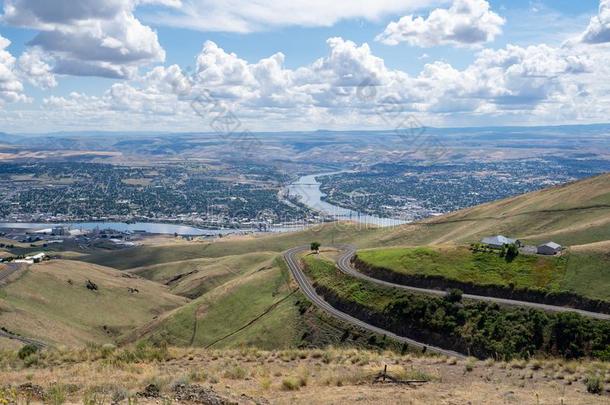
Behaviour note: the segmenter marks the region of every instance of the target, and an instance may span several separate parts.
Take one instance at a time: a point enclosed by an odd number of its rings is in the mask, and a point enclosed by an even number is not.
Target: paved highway
[[[356,248],[349,245],[343,245],[338,247],[344,252],[337,262],[338,268],[345,274],[354,277],[388,287],[397,288],[413,292],[433,295],[444,296],[447,292],[440,290],[426,289],[397,284],[373,278],[363,274],[354,268],[351,261],[356,253]],[[610,314],[591,312],[572,308],[522,301],[469,294],[463,294],[463,298],[472,300],[490,302],[504,305],[524,307],[553,312],[571,312],[579,314],[586,317],[604,320],[610,320]]]
[[[454,357],[464,358],[464,355],[453,351],[427,345],[405,337],[399,336],[391,332],[369,324],[340,311],[332,306],[319,296],[309,280],[303,272],[299,263],[300,261],[298,254],[303,252],[309,250],[309,247],[298,247],[290,250],[284,254],[284,258],[293,276],[303,293],[312,303],[332,316],[343,321],[369,331],[389,337],[399,342],[408,344],[410,346],[419,348],[427,351]]]

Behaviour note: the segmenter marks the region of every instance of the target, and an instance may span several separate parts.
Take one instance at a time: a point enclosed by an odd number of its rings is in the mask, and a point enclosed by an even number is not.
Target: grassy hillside
[[[248,273],[210,291],[188,304],[144,326],[127,336],[126,342],[141,341],[159,342],[164,341],[172,345],[219,348],[233,348],[246,346],[271,349],[298,347],[322,347],[327,345],[366,348],[400,348],[391,341],[380,346],[381,337],[352,327],[329,317],[308,302],[297,289],[290,279],[284,263],[278,259],[270,267]]]
[[[433,275],[464,282],[507,286],[512,284],[516,287],[536,287],[551,290],[559,290],[566,274],[567,259],[563,257],[518,256],[514,261],[509,262],[494,252],[472,252],[468,247],[460,246],[377,249],[358,251],[358,258],[364,262],[373,266],[382,267],[399,273],[428,276]]]
[[[526,357],[533,355],[551,355],[571,358],[588,357],[598,357],[606,360],[610,359],[610,322],[588,319],[572,313],[547,313],[530,309],[503,307],[490,303],[462,301],[454,296],[438,297],[412,293],[396,288],[390,288],[359,279],[346,277],[335,267],[334,263],[312,256],[306,256],[304,260],[306,272],[313,281],[317,291],[334,306],[370,323],[390,330],[395,333],[437,346],[484,358],[491,357],[506,359]]]
[[[578,245],[610,240],[610,173],[592,178],[475,207],[392,230],[380,236],[377,245],[416,245],[439,244],[451,242],[466,243],[475,242],[486,236],[500,233],[513,236],[534,243],[552,240],[565,245]]]
[[[185,304],[187,299],[173,295],[164,286],[139,278],[130,278],[118,271],[94,265],[70,261],[57,260],[31,266],[24,274],[15,281],[0,289],[0,325],[13,332],[57,344],[67,345],[82,344],[89,342],[112,342],[122,334],[149,321],[154,317]],[[98,285],[98,291],[91,291],[86,288],[87,279]],[[128,288],[137,289],[137,293],[130,292]]]
[[[387,248],[364,250],[358,252],[358,258],[370,266],[387,269],[401,274],[433,276],[441,276],[450,280],[481,285],[512,286],[518,288],[529,288],[542,289],[555,292],[568,291],[590,298],[606,300],[610,300],[610,255],[602,251],[578,249],[566,252],[562,257],[548,257],[520,255],[513,262],[508,262],[496,253],[481,252],[473,253],[465,246],[433,246],[412,248]]]
[[[151,266],[137,268],[130,270],[130,274],[136,274],[147,279],[167,285],[174,294],[195,298],[200,296],[213,289],[243,275],[259,270],[266,270],[272,268],[276,253],[262,252],[233,256],[229,256],[216,258],[196,259],[165,263]]]
[[[304,299],[290,287],[280,257],[281,251],[318,240],[323,245],[350,243],[362,248],[470,243],[490,234],[502,233],[532,242],[552,240],[569,245],[580,245],[578,255],[572,254],[567,264],[520,260],[511,266],[464,260],[461,267],[452,269],[454,276],[475,278],[481,281],[531,284],[553,288],[568,288],[595,298],[606,298],[608,294],[607,279],[610,246],[597,243],[610,239],[610,174],[571,184],[492,203],[410,225],[387,229],[370,229],[354,224],[328,224],[300,232],[236,238],[227,238],[206,242],[193,242],[169,240],[117,251],[98,251],[75,259],[86,262],[70,262],[71,266],[86,266],[90,263],[126,270],[155,282],[160,291],[195,298],[181,307],[155,302],[148,310],[160,314],[154,321],[150,315],[141,316],[145,310],[128,309],[138,313],[137,321],[115,323],[140,326],[127,340],[164,339],[173,344],[205,346],[216,342],[213,347],[234,346],[249,344],[265,347],[285,347],[303,344],[303,335],[316,334],[323,320],[307,318],[309,311],[303,312]],[[74,321],[75,326],[71,342],[100,338],[99,326],[84,319],[79,327],[80,319]],[[38,331],[49,326],[40,314]],[[326,334],[334,339],[338,333],[331,326]],[[117,325],[116,337],[127,328]],[[493,270],[486,273],[480,270],[491,265]],[[429,265],[425,271],[442,271]],[[10,303],[5,299],[0,302],[5,307]],[[3,309],[0,320],[7,316]],[[449,271],[447,261],[443,271]],[[163,308],[171,311],[161,314]]]
[[[252,273],[231,281],[210,291],[159,321],[149,324],[136,333],[135,338],[147,337],[156,340],[163,339],[174,345],[187,346],[208,346],[218,341],[219,347],[235,345],[239,343],[254,344],[264,347],[290,347],[295,338],[296,324],[298,313],[289,283],[288,273],[276,263],[272,268]],[[253,322],[252,327],[243,327]]]

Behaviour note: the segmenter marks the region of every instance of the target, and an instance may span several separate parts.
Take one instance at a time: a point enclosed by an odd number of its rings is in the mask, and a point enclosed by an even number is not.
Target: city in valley
[[[387,1],[336,0],[332,2],[180,0],[5,0],[0,3],[0,404],[414,404],[610,404],[610,7],[610,0],[553,1],[499,0]]]

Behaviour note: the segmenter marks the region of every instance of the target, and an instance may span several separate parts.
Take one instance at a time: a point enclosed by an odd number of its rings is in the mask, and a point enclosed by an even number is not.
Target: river
[[[310,208],[336,220],[344,220],[353,221],[361,224],[374,226],[385,227],[396,226],[407,223],[406,221],[390,218],[385,218],[369,215],[356,211],[331,204],[322,200],[325,195],[320,188],[321,184],[316,178],[328,176],[347,172],[345,171],[307,175],[300,178],[297,182],[293,183],[288,186],[288,192],[290,196],[298,196],[301,202]]]
[[[123,232],[130,231],[142,231],[153,234],[176,234],[186,236],[212,236],[251,233],[258,233],[258,229],[206,229],[183,225],[166,223],[140,222],[127,224],[122,222],[86,222],[64,223],[10,223],[0,222],[0,228],[13,229],[44,230],[56,226],[62,226],[83,230],[110,229]],[[347,171],[335,172],[307,175],[300,178],[297,182],[290,184],[287,188],[290,195],[299,197],[301,202],[310,208],[334,220],[344,220],[353,221],[365,225],[384,227],[396,226],[407,222],[397,219],[376,217],[334,205],[323,201],[324,194],[320,189],[321,183],[317,181],[318,177],[343,173]],[[309,224],[303,224],[298,226],[282,226],[269,228],[267,232],[287,232],[303,230]]]

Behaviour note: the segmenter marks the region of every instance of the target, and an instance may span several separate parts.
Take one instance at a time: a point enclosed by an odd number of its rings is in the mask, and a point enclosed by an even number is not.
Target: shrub
[[[247,374],[247,373],[245,369],[237,365],[234,365],[225,370],[223,377],[225,378],[237,380],[241,380],[245,378]]]
[[[445,298],[448,302],[455,303],[461,302],[463,294],[462,290],[456,289],[452,289],[446,294]]]
[[[268,390],[271,386],[271,379],[267,377],[262,377],[260,380],[260,384],[262,389],[264,390]]]
[[[39,348],[38,347],[34,345],[29,344],[24,346],[20,349],[18,353],[18,357],[22,360],[24,360],[28,357],[38,352]]]
[[[106,358],[110,356],[116,350],[116,346],[112,344],[104,344],[101,348],[101,356],[104,358]]]
[[[60,384],[54,384],[49,388],[48,393],[48,399],[51,404],[56,405],[60,405],[66,402],[66,390],[64,386]]]
[[[129,394],[129,392],[125,389],[121,387],[118,387],[113,390],[111,397],[111,400],[113,404],[117,404],[123,401],[128,398]]]
[[[282,380],[282,390],[289,391],[295,391],[306,385],[306,381],[302,378],[298,377],[289,377]]]
[[[592,394],[601,394],[603,389],[603,385],[601,377],[598,375],[590,375],[585,378],[585,384],[588,392]]]
[[[38,364],[39,360],[39,357],[37,353],[34,353],[28,356],[24,359],[23,359],[25,367],[30,367]]]
[[[505,258],[507,262],[511,262],[515,260],[519,254],[519,250],[517,246],[515,244],[511,244],[507,246],[506,251]]]

